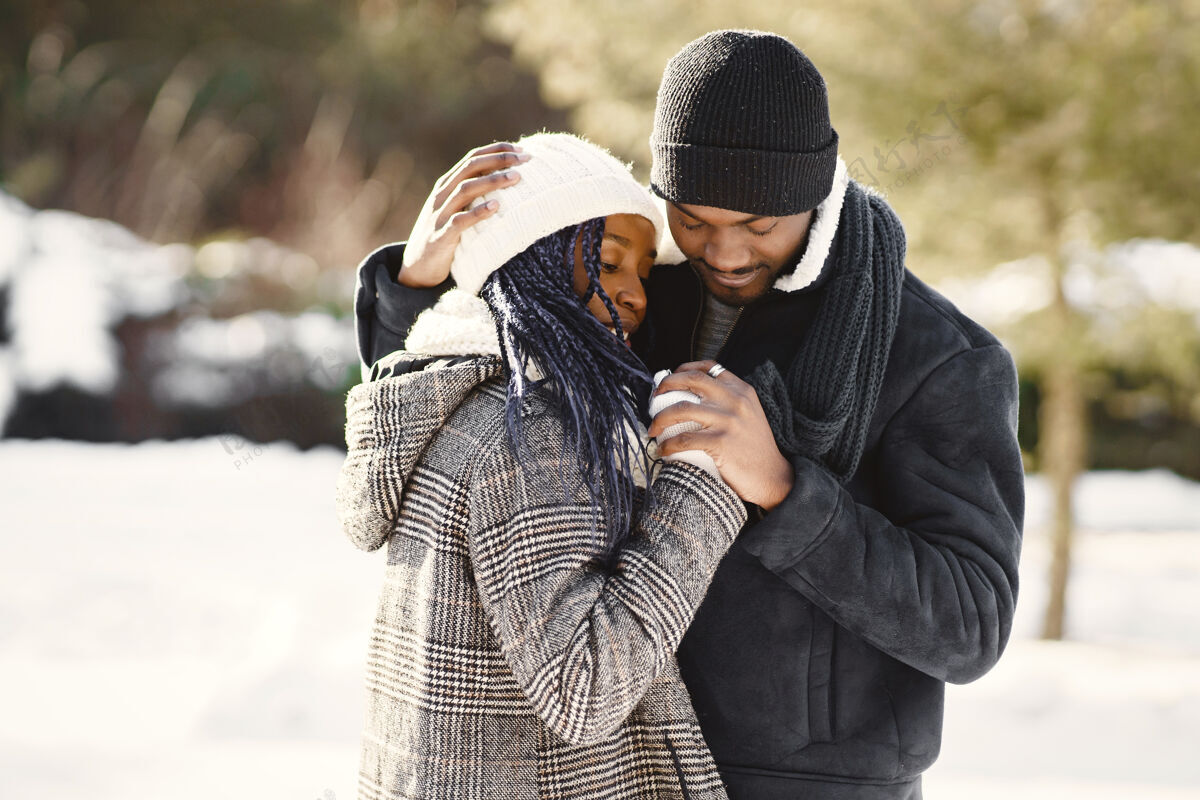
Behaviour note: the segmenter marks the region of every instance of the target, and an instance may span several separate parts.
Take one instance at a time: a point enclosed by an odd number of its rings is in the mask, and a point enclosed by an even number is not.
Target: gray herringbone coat
[[[561,424],[535,399],[525,411],[534,456],[524,471],[514,462],[503,423],[504,391],[498,358],[483,356],[355,386],[347,400],[347,457],[338,483],[338,510],[345,532],[361,549],[372,550],[388,542],[388,569],[369,649],[367,717],[360,774],[360,798],[630,798],[725,798],[725,793],[675,664],[674,652],[719,562],[745,520],[744,506],[725,485],[686,463],[665,465],[650,489],[655,498],[611,570],[602,567],[599,528],[578,473],[560,474]]]

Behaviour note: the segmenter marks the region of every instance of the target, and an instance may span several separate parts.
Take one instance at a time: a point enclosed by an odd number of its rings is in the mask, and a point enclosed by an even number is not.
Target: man
[[[731,798],[920,798],[920,774],[934,762],[940,746],[945,682],[973,681],[995,664],[1007,641],[1014,612],[1023,510],[1023,474],[1015,433],[1017,390],[1013,360],[995,339],[904,268],[904,232],[888,204],[845,176],[820,74],[800,51],[781,37],[756,32],[718,31],[690,43],[668,63],[660,89],[652,137],[652,189],[665,200],[670,230],[687,263],[656,266],[648,282],[649,322],[632,343],[652,369],[676,367],[659,390],[690,389],[702,402],[673,405],[653,420],[651,436],[683,421],[702,427],[663,441],[662,453],[703,449],[754,513],[722,564],[678,652],[680,669]],[[503,211],[504,187],[517,181],[523,155],[507,144],[472,152],[438,183],[409,244],[384,247],[362,263],[357,304],[361,348],[367,364],[398,345],[417,311],[439,294],[458,240],[476,220]]]

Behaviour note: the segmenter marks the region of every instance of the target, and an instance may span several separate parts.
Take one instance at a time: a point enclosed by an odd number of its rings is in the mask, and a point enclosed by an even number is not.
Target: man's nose
[[[713,268],[723,270],[735,270],[746,266],[749,261],[747,249],[737,236],[735,231],[718,229],[711,234],[705,246],[704,257],[706,262]]]

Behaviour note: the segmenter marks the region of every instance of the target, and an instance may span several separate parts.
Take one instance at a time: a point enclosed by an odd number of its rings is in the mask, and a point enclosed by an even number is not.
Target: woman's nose
[[[636,312],[641,312],[646,307],[646,297],[643,285],[639,277],[635,275],[622,278],[613,302]]]

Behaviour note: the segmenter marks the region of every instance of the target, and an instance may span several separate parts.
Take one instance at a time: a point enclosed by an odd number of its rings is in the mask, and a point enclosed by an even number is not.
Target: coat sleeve
[[[994,665],[1008,640],[1015,608],[1024,506],[1023,470],[1016,435],[1017,379],[1010,355],[995,345],[961,352],[934,370],[889,422],[881,438],[874,482],[881,488],[872,508],[859,503],[823,468],[807,458],[795,459],[795,485],[789,496],[743,536],[742,545],[771,570],[842,625],[891,656],[935,678],[958,683],[974,680]]]
[[[434,288],[412,288],[398,285],[393,277],[402,263],[405,243],[394,243],[377,249],[361,262],[357,270],[354,304],[357,346],[365,380],[375,379],[370,368],[384,356],[402,348],[410,328],[422,311],[432,307],[444,292],[454,287],[454,280],[448,279]]]
[[[673,661],[675,648],[694,616],[718,564],[745,521],[745,507],[725,484],[688,464],[665,465],[649,491],[651,496],[626,544],[607,562],[598,543],[600,526],[578,474],[563,476],[551,447],[542,460],[531,459],[518,467],[505,445],[478,462],[472,482],[468,544],[479,592],[493,633],[520,686],[547,727],[568,744],[590,744],[611,735],[636,706],[657,676]],[[538,442],[540,433],[530,430],[529,442]]]

